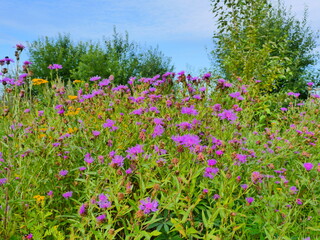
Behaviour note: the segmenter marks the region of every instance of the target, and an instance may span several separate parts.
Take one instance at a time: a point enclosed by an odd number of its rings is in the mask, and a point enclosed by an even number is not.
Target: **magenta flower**
[[[110,164],[111,166],[115,166],[122,167],[124,163],[123,163],[125,158],[120,155],[116,155],[112,158],[112,162]]]
[[[201,140],[200,139],[197,135],[185,134],[187,135],[179,136],[173,136],[171,139],[176,142],[177,145],[181,145],[185,147],[194,147],[198,145],[200,145]]]
[[[223,112],[218,114],[218,117],[222,120],[226,119],[227,120],[231,122],[232,123],[238,118],[236,114],[237,113],[234,113],[232,109],[230,110],[223,110]]]
[[[181,113],[183,114],[194,115],[198,115],[198,111],[193,107],[195,106],[190,106],[192,107],[182,107]]]
[[[139,153],[143,153],[144,152],[143,147],[143,145],[136,145],[136,146],[129,148],[125,151],[131,156],[135,156],[139,154]]]
[[[90,153],[87,153],[85,156],[84,161],[90,164],[95,160],[92,158]]]
[[[302,205],[303,203],[301,199],[296,199],[296,203],[299,205]]]
[[[205,167],[205,172],[203,176],[206,177],[211,178],[209,179],[213,179],[216,174],[217,176],[218,171],[219,173],[219,168],[215,168],[207,167],[206,169]]]
[[[156,125],[152,134],[153,139],[154,138],[158,136],[161,136],[164,132],[164,127],[161,125]]]
[[[38,111],[38,116],[43,116],[44,112],[45,111],[42,110]]]
[[[216,200],[221,198],[222,197],[218,194],[214,194],[213,199]]]
[[[297,194],[298,189],[294,186],[293,186],[289,188],[291,194]]]
[[[52,190],[48,192],[47,195],[49,196],[53,196],[53,191]]]
[[[107,208],[111,207],[111,203],[112,202],[108,201],[108,196],[103,194],[100,194],[98,198],[99,198],[99,201],[95,202],[99,205],[99,208]]]
[[[32,239],[33,238],[33,234],[28,234],[24,237],[27,239]]]
[[[249,187],[248,186],[247,184],[243,184],[239,186],[245,190]]]
[[[87,209],[88,205],[86,204],[82,204],[80,207],[78,212],[80,216],[85,216],[87,213]]]
[[[65,193],[63,193],[62,196],[67,199],[71,197],[72,197],[73,192],[71,191]]]
[[[101,77],[99,76],[93,76],[95,77],[91,77],[90,80],[91,81],[96,81],[101,79]]]
[[[247,198],[246,199],[247,203],[250,204],[254,201],[254,198],[253,197],[249,197]]]
[[[213,166],[218,162],[214,159],[211,159],[207,160],[208,167],[209,166]]]
[[[104,222],[105,218],[106,220],[106,215],[105,214],[101,214],[103,215],[98,215],[100,216],[96,217],[97,222],[101,223]]]
[[[50,64],[48,67],[48,69],[62,69],[62,65],[56,64]]]
[[[0,181],[0,185],[2,185],[6,183],[7,183],[8,179],[7,181],[7,178],[1,178]]]
[[[255,184],[259,182],[259,183],[262,182],[263,176],[260,172],[254,171],[253,173],[252,171],[251,178],[252,182]]]
[[[79,171],[83,171],[86,170],[86,167],[82,166],[83,167],[79,167]]]
[[[313,168],[313,164],[311,163],[304,163],[303,165],[306,170],[309,171]]]
[[[140,203],[139,209],[144,211],[144,214],[149,214],[151,212],[155,212],[159,209],[157,209],[158,205],[158,202],[155,200],[152,201],[150,197],[149,197],[144,200],[140,200],[141,205]]]
[[[68,174],[68,170],[62,170],[58,173],[60,174],[58,175],[65,176]]]
[[[92,133],[94,136],[99,136],[100,134],[100,132],[98,131],[93,130]]]

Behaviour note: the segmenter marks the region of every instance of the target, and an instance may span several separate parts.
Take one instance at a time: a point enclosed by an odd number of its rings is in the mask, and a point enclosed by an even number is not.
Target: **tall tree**
[[[248,82],[254,77],[262,81],[260,85],[264,92],[276,92],[287,89],[299,91],[304,91],[305,85],[305,77],[308,67],[316,64],[316,56],[313,52],[317,42],[317,37],[307,25],[307,12],[305,12],[304,17],[302,21],[296,20],[294,16],[283,5],[280,0],[277,7],[272,6],[269,0],[212,0],[212,10],[217,20],[217,31],[214,35],[217,47],[212,54],[214,55],[222,71],[227,78],[234,79],[239,76]]]

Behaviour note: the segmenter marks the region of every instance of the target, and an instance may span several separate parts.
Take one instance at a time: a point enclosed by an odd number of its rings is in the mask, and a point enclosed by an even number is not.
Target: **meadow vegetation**
[[[282,12],[272,10],[265,0],[254,1],[240,0],[213,1],[221,35],[216,35],[218,47],[216,55],[222,76],[214,76],[212,71],[195,77],[183,71],[174,73],[169,59],[156,49],[140,52],[139,47],[116,33],[111,40],[104,42],[105,46],[89,43],[74,44],[68,35],[55,39],[43,38],[28,45],[31,60],[19,65],[20,56],[25,47],[21,44],[16,45],[15,60],[8,57],[0,60],[0,82],[4,88],[0,103],[0,238],[5,240],[26,239],[153,239],[157,240],[180,239],[263,239],[308,240],[320,239],[320,188],[319,179],[320,97],[314,89],[317,83],[306,77],[309,65],[314,63],[314,55],[310,54],[316,40],[309,31]],[[271,25],[276,27],[271,33],[265,30]]]
[[[320,136],[319,95],[312,94],[305,100],[299,100],[299,93],[291,92],[268,95],[259,94],[259,79],[245,85],[240,77],[232,83],[224,79],[216,79],[208,73],[196,78],[183,72],[176,73],[170,72],[150,78],[129,78],[127,85],[116,85],[114,76],[93,76],[87,81],[75,80],[64,83],[59,77],[59,71],[64,67],[53,63],[50,67],[54,80],[34,79],[24,73],[16,78],[3,77],[1,81],[5,86],[5,92],[1,102],[0,149],[0,235],[5,239],[19,239],[23,236],[28,239],[289,239],[317,239],[319,232],[319,136]],[[309,83],[305,86],[311,90],[313,83]],[[29,63],[24,63],[24,69],[28,70]]]

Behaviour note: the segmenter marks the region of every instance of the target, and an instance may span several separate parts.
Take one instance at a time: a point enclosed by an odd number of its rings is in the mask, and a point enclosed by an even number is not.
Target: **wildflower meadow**
[[[23,65],[24,72],[9,77],[4,70],[11,61],[3,58],[1,66],[2,74],[0,81],[4,87],[0,112],[0,231],[1,239],[152,239],[158,240],[179,239],[210,239],[214,240],[235,239],[320,239],[320,186],[319,182],[320,166],[320,116],[319,112],[320,96],[312,92],[312,82],[308,82],[309,94],[308,99],[301,99],[298,92],[282,92],[275,94],[261,94],[261,81],[255,79],[245,82],[239,77],[237,81],[217,78],[208,73],[196,77],[182,71],[178,73],[169,72],[149,78],[130,78],[126,85],[116,85],[113,76],[93,76],[89,79],[62,81],[58,73],[64,66],[53,63],[49,67],[52,75],[42,79],[29,76],[27,67],[33,63],[26,61]]]

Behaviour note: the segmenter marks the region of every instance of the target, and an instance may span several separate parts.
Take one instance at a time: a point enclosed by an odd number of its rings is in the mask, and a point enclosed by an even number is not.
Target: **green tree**
[[[47,78],[50,76],[50,69],[47,68],[51,64],[60,64],[64,67],[59,71],[59,76],[66,81],[70,79],[79,79],[87,81],[92,77],[98,75],[102,77],[108,77],[113,74],[115,78],[115,83],[120,84],[125,84],[131,76],[144,77],[152,77],[158,74],[162,74],[173,69],[170,58],[166,57],[158,48],[141,48],[138,44],[129,41],[128,32],[124,37],[114,29],[114,33],[111,39],[104,39],[103,43],[83,42],[74,43],[71,39],[69,35],[65,35],[59,34],[58,38],[43,37],[33,42],[28,44],[29,54],[30,59],[33,63],[32,70],[34,77]]]
[[[146,77],[151,77],[158,74],[162,74],[168,71],[172,71],[174,69],[170,58],[164,56],[163,53],[156,48],[149,48],[145,50],[137,44],[129,41],[128,33],[126,33],[124,37],[115,30],[111,39],[104,39],[104,45],[98,44],[90,46],[88,52],[82,56],[81,55],[79,66],[72,71],[72,77],[74,78],[86,80],[95,75],[106,77],[112,74],[115,78],[115,82],[119,84],[125,84],[131,76]]]
[[[212,0],[212,10],[217,20],[217,31],[214,36],[217,48],[212,53],[225,76],[230,79],[234,79],[239,76],[244,79],[245,82],[249,82],[252,78],[256,78],[262,81],[260,85],[262,91],[267,92],[278,92],[282,90],[294,90],[303,92],[305,88],[305,78],[309,67],[315,64],[317,55],[313,53],[316,43],[317,37],[307,25],[307,14],[306,10],[302,21],[296,20],[294,16],[283,5],[280,0],[277,7],[272,6],[269,0]]]
[[[50,75],[50,69],[47,68],[51,64],[60,64],[64,67],[59,71],[59,75],[63,80],[67,80],[70,78],[71,70],[75,68],[79,65],[81,56],[87,52],[88,47],[88,43],[78,42],[80,43],[74,43],[71,39],[69,34],[59,34],[57,38],[42,37],[35,41],[28,43],[28,53],[30,61],[33,63],[30,70],[33,72],[34,77],[44,78],[48,78]]]

